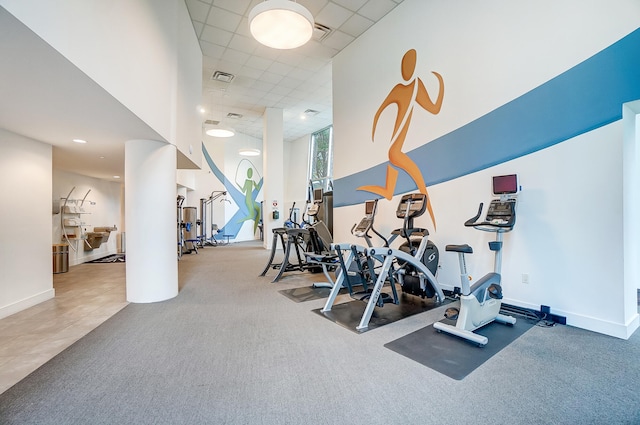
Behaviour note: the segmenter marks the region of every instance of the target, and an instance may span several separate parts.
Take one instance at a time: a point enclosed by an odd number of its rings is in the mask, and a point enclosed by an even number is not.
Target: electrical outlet
[[[525,273],[523,273],[522,276],[522,283],[525,284],[529,284],[529,274]]]

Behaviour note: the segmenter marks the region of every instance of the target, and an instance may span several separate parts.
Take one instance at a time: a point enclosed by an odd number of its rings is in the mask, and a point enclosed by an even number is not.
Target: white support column
[[[128,302],[145,303],[161,301],[175,297],[178,293],[178,277],[176,227],[176,167],[177,153],[175,145],[149,140],[130,140],[125,143],[125,219],[127,230],[126,290]]]
[[[624,257],[624,286],[623,290],[624,308],[624,323],[627,327],[626,340],[640,325],[637,307],[637,291],[640,287],[640,268],[638,261],[640,254],[640,226],[638,222],[640,215],[640,100],[623,105],[623,123],[624,127],[623,152],[623,235]]]
[[[263,118],[263,195],[264,193],[263,213],[264,247],[270,249],[272,244],[273,228],[282,227],[288,210],[284,203],[284,169],[283,128],[283,110],[278,108],[267,108]],[[277,209],[279,213],[279,219],[273,219],[273,213],[274,209],[273,205],[274,201],[277,202]]]

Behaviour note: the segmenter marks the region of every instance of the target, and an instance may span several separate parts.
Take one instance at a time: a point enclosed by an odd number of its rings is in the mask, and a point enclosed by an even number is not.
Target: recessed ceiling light
[[[106,158],[103,156],[98,157],[101,159],[102,159]]]
[[[80,139],[73,139],[73,142],[81,144],[86,144],[87,142],[86,140]]]
[[[120,176],[116,175],[114,175],[113,178],[116,179],[120,179]]]

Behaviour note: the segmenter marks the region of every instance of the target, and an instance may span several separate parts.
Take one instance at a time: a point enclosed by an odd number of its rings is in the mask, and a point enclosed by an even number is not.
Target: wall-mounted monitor
[[[513,194],[518,192],[517,174],[509,174],[511,175],[493,176],[493,191],[494,195]]]
[[[375,203],[375,201],[366,201],[365,206],[365,215],[370,215],[374,213]]]

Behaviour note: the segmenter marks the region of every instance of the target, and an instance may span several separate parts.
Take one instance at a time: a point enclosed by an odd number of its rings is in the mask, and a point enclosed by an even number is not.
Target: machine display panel
[[[518,192],[517,175],[515,174],[509,174],[511,175],[493,176],[493,191],[494,195],[510,194],[514,194]]]
[[[370,215],[373,214],[375,205],[375,201],[366,201],[365,206],[365,213],[366,215]]]

